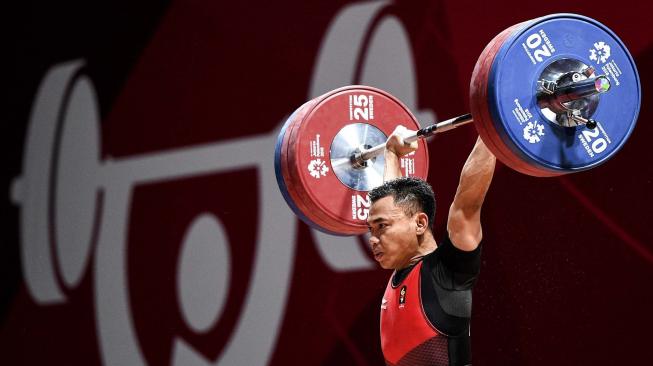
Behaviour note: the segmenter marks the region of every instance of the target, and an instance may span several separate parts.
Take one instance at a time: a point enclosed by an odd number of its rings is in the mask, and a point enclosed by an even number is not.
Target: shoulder
[[[452,238],[448,235],[445,235],[442,241],[442,250],[441,255],[446,258],[449,262],[453,261],[457,263],[466,263],[472,261],[480,260],[480,257],[482,249],[482,239],[474,243],[473,249],[470,247],[466,248],[457,241],[457,238]]]
[[[424,258],[424,262],[431,270],[431,272],[437,272],[440,270],[450,271],[456,273],[477,274],[480,269],[480,262],[482,247],[480,241],[474,250],[468,251],[459,249],[448,235],[444,235],[442,239],[438,244],[438,248]]]
[[[430,253],[424,257],[425,260],[433,258],[440,258],[449,256],[464,257],[471,257],[479,255],[481,251],[482,243],[481,239],[480,241],[474,245],[474,249],[470,250],[465,250],[461,249],[461,245],[454,238],[453,240],[447,232],[437,244],[437,249]]]

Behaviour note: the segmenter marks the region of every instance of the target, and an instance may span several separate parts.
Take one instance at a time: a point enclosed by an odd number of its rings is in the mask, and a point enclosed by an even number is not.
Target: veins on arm
[[[493,177],[496,159],[479,137],[462,170],[458,187],[452,204],[449,211],[447,227],[451,241],[459,249],[469,251],[475,250],[482,238],[482,229],[480,219],[481,208]]]

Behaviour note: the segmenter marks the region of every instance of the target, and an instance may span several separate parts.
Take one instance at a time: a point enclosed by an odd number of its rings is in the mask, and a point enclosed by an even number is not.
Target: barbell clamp
[[[571,117],[576,123],[584,125],[591,129],[592,129],[596,128],[598,123],[596,120],[589,118],[585,118],[579,115],[573,115],[572,113]]]

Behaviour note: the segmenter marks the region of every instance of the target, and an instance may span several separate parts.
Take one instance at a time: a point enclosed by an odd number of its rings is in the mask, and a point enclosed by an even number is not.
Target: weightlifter
[[[394,269],[382,299],[380,323],[382,349],[386,363],[393,366],[434,365],[471,365],[470,324],[473,286],[479,273],[482,236],[480,217],[481,207],[492,179],[495,166],[495,158],[479,137],[463,168],[455,197],[449,211],[446,234],[436,243],[433,231],[435,212],[434,194],[429,184],[420,179],[402,177],[399,158],[417,149],[417,141],[406,145],[401,137],[410,131],[400,125],[387,140],[384,153],[385,161],[384,184],[370,191],[371,206],[367,222],[371,235],[369,241],[372,252],[383,269]]]

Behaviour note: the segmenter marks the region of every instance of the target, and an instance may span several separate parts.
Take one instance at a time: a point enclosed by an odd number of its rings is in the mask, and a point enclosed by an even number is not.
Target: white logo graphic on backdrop
[[[218,218],[211,214],[205,213],[197,216],[190,225],[185,235],[178,260],[177,293],[183,316],[189,326],[198,333],[207,332],[214,326],[221,314],[227,299],[231,272],[231,257],[226,232]]]
[[[532,144],[537,143],[541,141],[541,137],[545,135],[544,130],[544,124],[538,124],[536,120],[535,122],[530,122],[524,127],[523,132],[523,136],[525,140]]]
[[[606,63],[611,55],[611,47],[603,41],[594,43],[594,48],[589,50],[590,54],[589,58],[597,63],[597,64]]]
[[[92,271],[97,335],[102,363],[110,365],[146,365],[139,345],[129,301],[129,280],[126,266],[128,226],[134,187],[141,185],[243,169],[258,169],[259,222],[251,279],[239,319],[223,352],[213,361],[207,359],[181,338],[173,341],[172,365],[264,365],[268,362],[274,348],[286,304],[296,241],[294,236],[297,220],[287,207],[277,187],[273,164],[269,163],[269,152],[274,150],[278,131],[215,143],[114,159],[100,156],[99,110],[92,81],[80,73],[83,61],[55,65],[45,76],[36,96],[26,136],[22,174],[13,181],[10,196],[20,206],[21,258],[24,278],[31,297],[40,305],[59,304],[67,302],[66,290],[75,289],[88,271]],[[370,29],[373,18],[389,3],[384,1],[346,6],[335,18],[326,34],[314,72],[309,97],[313,98],[330,89],[357,82],[386,89],[404,101],[411,110],[416,110],[416,80],[409,40],[401,23],[393,15],[387,15]],[[221,315],[228,292],[231,246],[219,217],[199,211],[186,230],[177,264],[177,294],[184,320],[193,331],[201,334],[212,328]],[[335,271],[357,271],[375,268],[354,237],[333,237],[313,230],[315,242],[326,263]],[[367,53],[359,60],[363,39],[371,32]],[[418,119],[435,120],[430,111],[417,111]],[[354,71],[360,63],[361,80],[353,80]],[[60,111],[66,111],[58,122],[52,120]],[[319,174],[327,174],[320,163]]]
[[[77,61],[54,66],[44,77],[36,97],[27,133],[22,173],[12,184],[11,199],[20,206],[21,255],[24,278],[31,297],[41,305],[67,302],[65,290],[74,289],[83,277],[88,264],[92,263],[96,322],[102,362],[108,365],[146,365],[136,334],[129,302],[129,280],[126,266],[128,227],[133,189],[140,185],[230,171],[255,168],[259,173],[259,208],[260,222],[253,262],[252,278],[238,322],[227,346],[216,363],[231,364],[265,364],[273,348],[285,306],[294,256],[296,219],[287,207],[277,188],[274,168],[267,158],[275,146],[276,132],[211,144],[114,159],[100,157],[99,113],[93,85],[87,77],[79,74],[83,62]],[[220,316],[227,296],[231,247],[219,218],[199,211],[197,216],[190,224],[183,242],[177,268],[177,290],[183,317],[190,328],[200,334],[211,328]],[[177,340],[174,364],[192,365],[197,352],[185,353],[183,340]],[[57,122],[58,111],[66,111]]]

